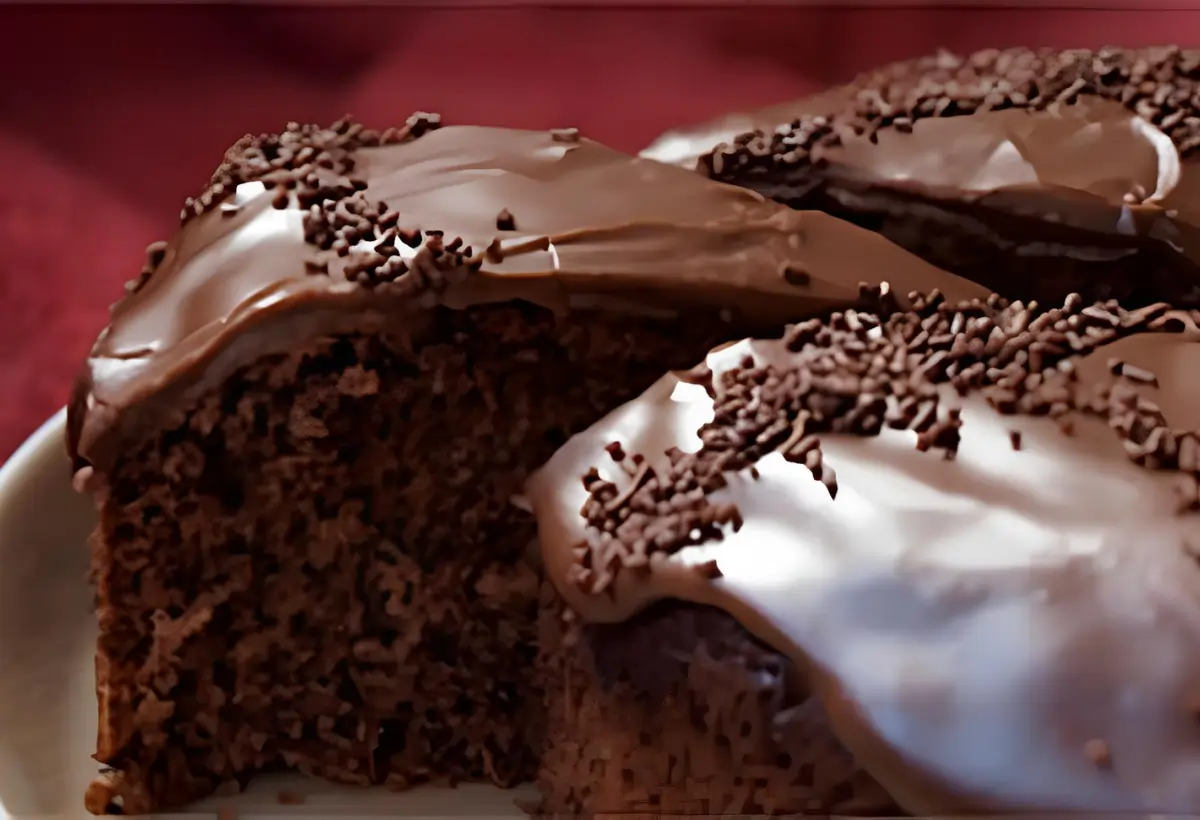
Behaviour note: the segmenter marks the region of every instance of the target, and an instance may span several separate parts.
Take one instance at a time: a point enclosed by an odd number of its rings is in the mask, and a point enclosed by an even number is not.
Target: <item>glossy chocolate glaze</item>
[[[725,143],[738,144],[756,130],[767,134],[761,150],[774,150],[768,136],[787,132],[793,120],[805,124],[839,116],[864,98],[882,95],[906,112],[909,101],[994,87],[997,100],[941,116],[921,117],[903,127],[886,126],[857,137],[845,129],[841,145],[816,147],[809,163],[736,173],[736,182],[798,207],[819,208],[861,219],[912,250],[936,246],[912,233],[945,230],[972,237],[971,241],[1024,257],[1118,264],[1136,258],[1175,285],[1171,293],[1157,296],[1191,304],[1200,296],[1200,174],[1191,135],[1198,114],[1192,98],[1163,106],[1159,96],[1180,93],[1187,99],[1192,81],[1179,66],[1197,60],[1196,53],[1162,48],[1084,52],[1011,50],[961,57],[945,53],[887,67],[807,99],[667,133],[642,152],[643,156],[688,167],[716,163],[715,177],[726,178],[718,166],[730,164]],[[1150,65],[1132,86],[1149,85],[1152,91],[1105,86],[1103,97],[1090,86],[1047,107],[1010,94],[1020,80],[992,70],[1022,60],[1042,60],[1059,67],[1095,60]],[[957,266],[935,254],[932,261],[957,271]],[[1056,87],[1053,81],[1038,77],[1037,82]]]
[[[804,117],[824,116],[844,108],[852,102],[859,87],[884,82],[894,82],[937,66],[941,61],[957,59],[952,53],[940,52],[934,55],[893,63],[862,73],[850,82],[802,98],[790,100],[752,111],[728,113],[710,120],[673,129],[656,138],[640,155],[648,159],[694,169],[699,159],[719,144],[730,142],[740,135],[755,131],[770,131]]]
[[[640,157],[691,169],[696,168],[698,161],[718,144],[730,142],[740,135],[756,131],[769,131],[803,117],[826,115],[847,105],[854,97],[849,87],[837,87],[800,99],[786,102],[747,112],[730,112],[711,120],[666,131],[640,152]]]
[[[1200,812],[1200,727],[1194,717],[1200,686],[1200,575],[1193,548],[1200,538],[1200,515],[1180,514],[1175,475],[1134,466],[1116,434],[1102,421],[1081,418],[1069,436],[1047,417],[1001,416],[979,395],[944,394],[964,412],[956,459],[914,449],[912,432],[886,430],[876,438],[821,434],[824,463],[837,472],[837,499],[804,468],[772,452],[709,498],[738,504],[744,524],[720,541],[685,548],[640,572],[622,571],[601,595],[582,591],[571,576],[576,547],[596,537],[579,512],[588,495],[579,478],[593,465],[621,488],[629,479],[605,452],[611,441],[662,466],[667,449],[699,450],[698,428],[713,418],[713,401],[703,388],[669,374],[642,396],[567,443],[528,484],[547,569],[563,597],[588,620],[616,623],[658,599],[672,598],[720,607],[792,658],[827,706],[840,739],[905,809],[921,816],[983,811]],[[1112,359],[1152,370],[1159,382],[1138,389],[1179,430],[1200,427],[1200,341],[1193,325],[1191,335],[1142,333],[1103,346],[1076,363],[1081,392],[1113,382]],[[766,364],[788,355],[780,341],[744,341],[709,355],[707,363],[717,375],[748,357]],[[695,571],[695,565],[716,560],[720,577]],[[1107,761],[1093,754],[1101,738]]]
[[[883,211],[922,208],[925,214],[940,210],[943,223],[960,226],[969,221],[990,232],[1000,247],[1024,246],[1030,254],[1102,260],[1133,252],[1141,241],[1167,242],[1200,263],[1200,205],[1194,193],[1200,184],[1200,163],[1182,159],[1169,137],[1118,103],[1092,98],[1053,111],[1035,112],[1011,109],[960,117],[927,119],[915,122],[911,131],[885,130],[874,143],[859,139],[819,152],[826,165],[816,172],[833,198],[846,208]]]
[[[401,229],[440,230],[472,248],[462,274],[443,291],[415,295],[391,282],[368,287],[337,274],[343,259],[305,241],[304,214],[294,196],[282,203],[261,181],[241,183],[223,203],[184,222],[149,281],[118,305],[89,358],[71,406],[70,447],[79,465],[105,466],[127,442],[184,410],[195,397],[250,361],[321,335],[359,332],[418,333],[434,304],[455,308],[521,298],[560,311],[603,310],[673,316],[685,310],[722,314],[727,320],[766,326],[856,300],[860,281],[872,281],[883,270],[899,292],[937,287],[955,298],[977,295],[979,288],[935,268],[869,232],[823,214],[791,211],[747,190],[713,182],[685,170],[627,156],[575,135],[478,127],[446,127],[406,143],[361,149],[354,153],[355,175],[366,183],[365,196],[399,211]],[[783,268],[807,271],[806,284],[788,283]],[[498,215],[508,210],[516,230],[497,230]],[[502,253],[484,252],[497,239]],[[403,254],[416,255],[416,250],[396,244]]]
[[[1003,222],[996,238],[1011,244],[1056,243],[1069,255],[1103,254],[1107,235],[1123,246],[1135,234],[1178,243],[1189,256],[1200,259],[1200,202],[1194,194],[1200,187],[1200,163],[1194,159],[1182,160],[1168,136],[1118,103],[1091,98],[1051,111],[1032,112],[1014,109],[916,121],[910,131],[883,130],[874,142],[859,139],[819,152],[824,165],[808,174],[813,181],[833,186],[833,196],[849,207],[897,197],[919,197],[964,217],[1023,218],[1020,235],[1008,236]],[[689,139],[686,152],[672,153],[662,147],[647,149],[642,155],[685,164],[694,162],[693,150],[712,136],[704,132]],[[1136,189],[1146,193],[1138,202],[1128,202],[1125,196]],[[784,197],[791,182],[777,186]],[[759,187],[770,194],[770,182]]]

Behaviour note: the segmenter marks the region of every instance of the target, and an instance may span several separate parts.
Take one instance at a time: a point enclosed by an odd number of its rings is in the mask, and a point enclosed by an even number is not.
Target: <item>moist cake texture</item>
[[[920,815],[1025,811],[1195,814],[1200,808],[1194,773],[1200,759],[1197,563],[1200,394],[1192,377],[1200,361],[1200,314],[1159,303],[1128,311],[1114,302],[1088,304],[1075,294],[1053,310],[994,297],[956,302],[934,294],[902,310],[889,298],[791,326],[780,340],[748,340],[719,349],[693,370],[665,376],[640,397],[568,442],[528,482],[547,574],[580,621],[575,634],[599,657],[606,650],[593,634],[633,624],[670,600],[724,611],[789,662],[799,678],[794,691],[821,704],[832,734],[904,811]],[[722,795],[739,794],[737,811],[757,813],[770,791],[708,771]],[[616,768],[623,762],[592,752],[591,765]],[[572,743],[568,732],[551,730],[551,749]]]
[[[345,120],[327,129],[300,125],[235,144],[203,194],[186,205],[176,237],[148,248],[148,263],[92,350],[70,406],[68,442],[77,485],[93,494],[101,516],[92,544],[99,630],[96,665],[100,721],[96,758],[109,769],[86,795],[91,811],[135,813],[175,806],[261,771],[290,769],[358,785],[487,780],[504,786],[535,777],[562,688],[537,670],[559,663],[585,670],[585,660],[551,659],[537,633],[546,627],[533,518],[521,500],[522,483],[560,444],[653,383],[665,369],[689,366],[715,344],[856,303],[863,280],[976,297],[982,289],[923,262],[868,231],[822,214],[801,213],[687,171],[621,155],[567,130],[544,132],[439,126],[436,116],[417,115],[401,128],[375,132]],[[740,650],[723,660],[725,674],[742,676],[751,638],[722,615]],[[573,693],[592,684],[577,671]],[[549,803],[574,800],[551,789]]]
[[[892,799],[833,734],[823,704],[803,688],[800,675],[787,657],[750,634],[738,621],[722,610],[663,600],[619,624],[576,624],[555,592],[544,600],[540,621],[541,660],[538,671],[544,683],[547,703],[546,745],[537,780],[544,798],[538,812],[555,816],[772,815],[851,816],[893,817],[901,813]]]
[[[712,177],[744,186],[795,206],[834,213],[876,230],[939,266],[966,275],[1011,298],[1036,299],[1056,304],[1073,291],[1090,300],[1116,298],[1129,307],[1165,298],[1182,307],[1200,304],[1200,213],[1196,209],[1196,160],[1200,139],[1200,108],[1196,97],[1200,52],[1168,47],[1141,49],[1060,50],[994,49],[965,56],[943,53],[864,74],[845,87],[761,115],[780,117],[775,124],[755,118],[755,129],[709,149],[700,159],[700,169]],[[670,159],[670,145],[694,145],[678,134],[647,152]]]

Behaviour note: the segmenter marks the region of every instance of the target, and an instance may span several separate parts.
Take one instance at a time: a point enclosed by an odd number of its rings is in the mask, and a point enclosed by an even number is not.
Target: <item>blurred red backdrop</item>
[[[668,127],[804,95],[877,64],[946,47],[961,50],[1013,45],[1092,46],[1198,42],[1200,15],[1191,11],[748,7],[727,8],[321,8],[222,6],[0,6],[0,385],[0,460],[63,402],[76,368],[107,317],[107,306],[140,266],[145,245],[173,230],[183,197],[196,192],[232,140],[247,132],[273,130],[289,120],[328,122],[347,112],[372,125],[394,124],[416,109],[440,111],[447,121],[545,128],[571,125],[622,150],[636,151]]]

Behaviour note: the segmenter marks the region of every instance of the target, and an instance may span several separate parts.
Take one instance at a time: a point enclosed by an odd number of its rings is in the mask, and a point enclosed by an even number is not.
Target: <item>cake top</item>
[[[700,157],[701,166],[713,177],[748,184],[755,179],[788,178],[812,170],[867,187],[885,187],[944,199],[950,198],[1021,213],[1049,214],[1054,221],[1081,228],[1122,234],[1143,233],[1171,241],[1193,255],[1200,254],[1200,240],[1177,222],[1200,225],[1200,212],[1190,192],[1197,184],[1194,159],[1200,146],[1200,106],[1194,96],[1200,76],[1200,52],[1162,47],[1137,50],[1113,48],[1065,51],[1017,49],[983,51],[964,57],[945,53],[864,76],[828,99],[825,112],[805,111],[788,125],[744,134]]]
[[[913,288],[939,287],[966,296],[979,289],[928,265],[876,236],[822,214],[792,212],[755,194],[674,168],[624,155],[582,137],[573,129],[543,132],[476,127],[440,127],[436,117],[416,114],[403,128],[373,132],[345,119],[328,129],[292,124],[283,134],[242,139],[229,153],[202,196],[187,203],[178,235],[149,249],[149,262],[94,347],[72,403],[70,435],[76,462],[100,465],[112,457],[125,430],[142,429],[251,360],[325,334],[370,331],[386,325],[391,333],[417,333],[429,309],[522,299],[560,311],[602,309],[671,316],[685,309],[719,312],[729,320],[768,324],[854,301],[860,282],[885,274]]]
[[[757,131],[768,133],[804,117],[828,115],[849,105],[859,87],[902,78],[910,74],[920,74],[935,68],[945,51],[937,54],[893,63],[862,73],[849,82],[800,99],[795,99],[752,111],[730,112],[711,120],[673,129],[661,135],[639,153],[641,157],[694,169],[701,156],[710,153],[717,144],[731,142],[739,136]]]
[[[699,168],[714,178],[731,181],[787,201],[829,182],[832,196],[848,207],[891,210],[918,196],[917,209],[931,201],[947,208],[959,229],[982,231],[1003,246],[1018,243],[1031,254],[1107,259],[1129,253],[1129,245],[1148,238],[1200,261],[1200,211],[1194,195],[1200,112],[1193,94],[1200,76],[1200,52],[1170,47],[1127,49],[1107,48],[1098,50],[990,49],[965,56],[944,52],[883,67],[814,97],[666,134],[641,153],[646,157]],[[1013,224],[1011,217],[1034,217]]]
[[[793,659],[825,702],[841,740],[907,810],[916,814],[1020,810],[1197,812],[1200,804],[1194,772],[1200,763],[1199,567],[1200,394],[1191,375],[1200,364],[1200,315],[1156,305],[1135,311],[1073,299],[1053,311],[994,298],[957,303],[934,296],[901,311],[888,301],[793,326],[781,341],[744,341],[715,352],[694,371],[672,375],[567,444],[528,483],[546,566],[561,594],[588,620],[617,622],[662,597],[722,607]]]

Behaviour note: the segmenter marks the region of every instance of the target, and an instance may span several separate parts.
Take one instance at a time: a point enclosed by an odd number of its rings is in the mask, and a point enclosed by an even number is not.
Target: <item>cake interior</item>
[[[815,816],[898,816],[902,813],[887,793],[836,739],[823,707],[805,688],[801,676],[785,656],[753,637],[736,619],[721,610],[671,600],[660,601],[624,623],[583,625],[563,617],[563,605],[549,590],[542,607],[539,673],[547,694],[547,735],[538,779],[546,811],[560,817],[614,814],[622,817],[810,815]]]
[[[667,368],[691,366],[714,342],[711,320],[658,322],[621,315],[562,319],[531,305],[521,303],[456,311],[435,307],[429,331],[404,344],[384,336],[329,337],[306,350],[262,359],[204,397],[180,424],[128,451],[112,468],[92,549],[100,628],[97,662],[100,722],[97,759],[114,769],[88,791],[88,807],[94,812],[134,813],[181,804],[264,770],[291,769],[341,782],[399,787],[430,781],[488,780],[503,785],[533,778],[546,727],[536,664],[540,577],[533,562],[535,523],[514,501],[526,476],[570,436],[647,387]]]

